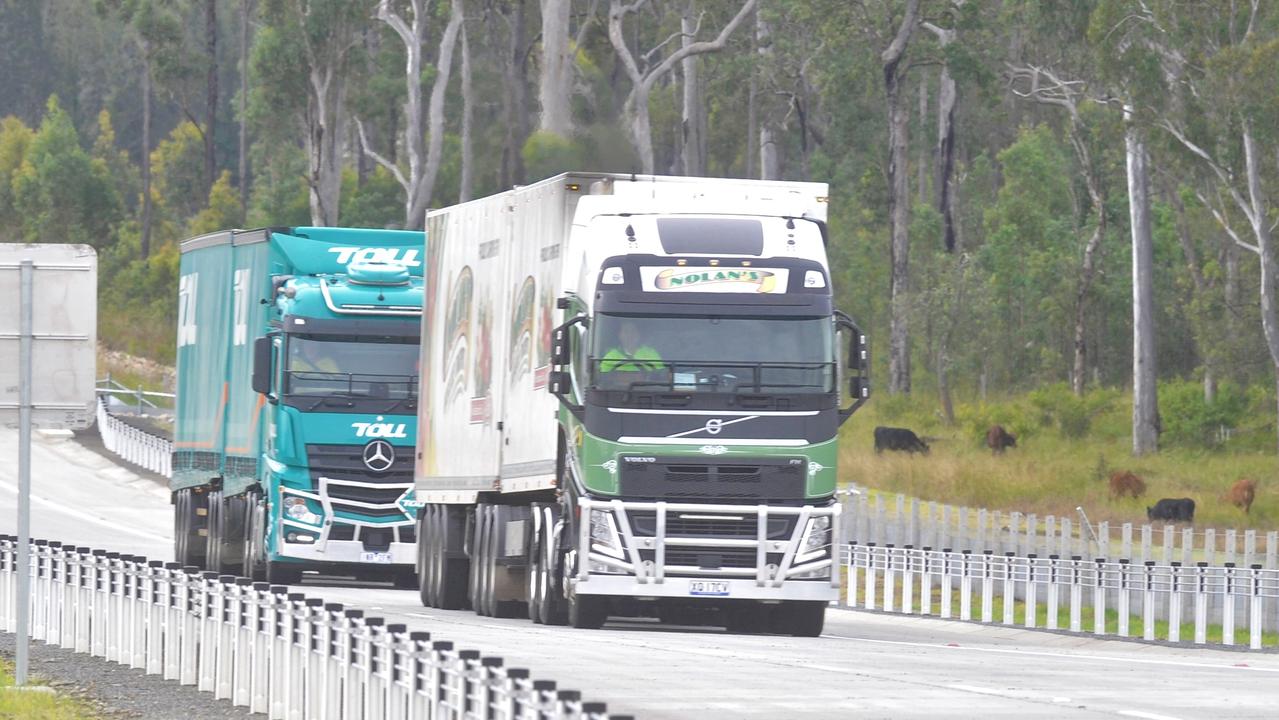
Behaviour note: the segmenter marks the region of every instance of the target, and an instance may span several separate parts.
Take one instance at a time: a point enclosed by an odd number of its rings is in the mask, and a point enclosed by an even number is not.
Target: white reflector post
[[[30,259],[20,261],[19,414],[19,465],[17,574],[17,618],[15,664],[15,685],[22,686],[27,682],[28,670],[30,594],[30,513],[32,378],[33,302],[33,285],[34,265]]]

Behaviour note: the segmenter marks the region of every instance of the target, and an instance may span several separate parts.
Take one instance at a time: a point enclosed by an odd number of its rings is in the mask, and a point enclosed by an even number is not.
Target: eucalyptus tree
[[[628,16],[637,13],[649,4],[649,0],[638,0],[628,3],[618,0],[610,0],[608,15],[608,36],[624,71],[631,82],[631,87],[625,101],[623,113],[631,140],[643,173],[655,173],[655,162],[649,102],[654,86],[686,57],[717,52],[725,47],[730,37],[755,8],[758,0],[746,0],[714,39],[683,44],[662,57],[663,49],[684,35],[681,29],[647,50],[632,49],[625,36],[624,23]]]

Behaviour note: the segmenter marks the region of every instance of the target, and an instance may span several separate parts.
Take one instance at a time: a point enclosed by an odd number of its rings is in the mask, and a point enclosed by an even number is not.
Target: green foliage
[[[186,122],[175,127],[168,137],[159,143],[151,155],[153,179],[152,194],[160,212],[166,213],[176,221],[192,217],[204,206],[205,193],[204,162],[204,140],[200,128],[192,122]]]
[[[572,139],[565,138],[548,131],[538,131],[531,135],[522,149],[522,155],[526,170],[530,176],[539,178],[548,177],[570,170],[581,169],[583,152],[580,144]]]
[[[1249,408],[1249,398],[1247,393],[1231,383],[1220,383],[1213,403],[1206,402],[1202,384],[1189,381],[1169,381],[1159,385],[1160,414],[1164,440],[1169,443],[1183,446],[1209,448],[1218,447],[1222,441],[1220,430],[1238,428]]]
[[[224,170],[210,190],[207,206],[193,217],[189,223],[186,232],[187,236],[195,236],[239,226],[242,213],[238,190],[232,186],[230,171]]]
[[[252,188],[247,224],[252,227],[291,225],[306,225],[310,219],[308,188],[306,181],[307,166],[305,154],[296,145],[276,143],[264,140],[254,145],[253,166],[259,169]]]
[[[91,157],[80,145],[79,137],[69,117],[55,98],[50,98],[46,116],[32,139],[22,162],[12,179],[12,212],[20,218],[23,238],[29,242],[85,243],[98,247],[109,246],[113,227],[121,217],[121,205],[105,162]]]
[[[340,215],[344,226],[381,228],[402,226],[404,216],[404,190],[386,168],[378,167],[367,175],[363,184],[359,184],[355,171],[349,169],[344,173]]]
[[[1120,392],[1116,389],[1104,388],[1091,391],[1082,396],[1076,396],[1067,383],[1056,383],[1041,387],[1029,393],[1027,399],[1038,413],[1038,421],[1041,427],[1056,429],[1062,438],[1079,439],[1087,435],[1096,416],[1109,412],[1118,405]]]
[[[146,259],[140,258],[140,239],[134,227],[121,232],[120,241],[99,255],[99,273],[103,280],[99,284],[99,304],[113,311],[99,313],[99,340],[109,348],[147,357],[171,365],[175,351],[176,304],[174,300],[179,266],[179,254],[176,242],[166,242],[154,247]]]
[[[15,233],[21,229],[20,219],[13,208],[12,179],[22,164],[35,133],[19,119],[13,116],[9,116],[0,121],[0,233]]]

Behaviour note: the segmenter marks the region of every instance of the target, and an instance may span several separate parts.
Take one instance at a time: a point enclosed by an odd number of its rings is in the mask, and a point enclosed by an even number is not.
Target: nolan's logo
[[[420,267],[421,263],[418,259],[418,249],[379,248],[375,247],[334,247],[329,248],[328,252],[337,254],[337,262],[342,265],[347,265],[353,262],[365,262],[398,263],[408,268]]]
[[[357,437],[402,439],[407,438],[406,425],[402,423],[388,423],[382,422],[384,417],[378,416],[374,423],[362,422],[352,423],[352,427],[355,431]]]
[[[374,440],[365,446],[362,457],[364,463],[371,471],[380,473],[389,470],[394,463],[395,453],[392,446],[384,440]]]

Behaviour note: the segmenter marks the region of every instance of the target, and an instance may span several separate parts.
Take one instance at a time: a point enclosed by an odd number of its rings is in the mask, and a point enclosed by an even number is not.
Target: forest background
[[[985,0],[0,0],[0,237],[10,241],[88,243],[100,253],[100,337],[107,346],[164,362],[172,359],[179,240],[222,228],[305,224],[421,228],[425,211],[573,169],[830,182],[830,241],[839,305],[864,324],[874,347],[872,422],[906,424],[974,451],[990,422],[1001,422],[1027,439],[1106,442],[1076,453],[1099,475],[1119,458],[1169,449],[1205,457],[1248,456],[1245,472],[1274,475],[1279,344],[1274,226],[1279,218],[1279,6],[1257,0]]]

